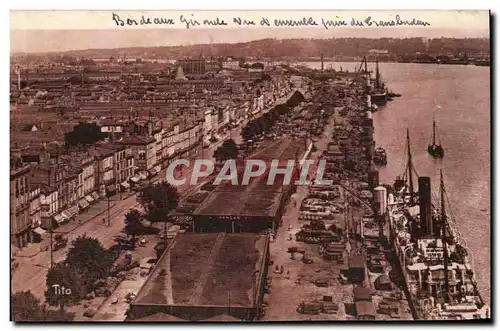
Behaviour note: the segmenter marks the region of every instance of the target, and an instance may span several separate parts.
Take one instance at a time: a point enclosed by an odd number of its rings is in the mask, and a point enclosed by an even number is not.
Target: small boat
[[[391,90],[388,94],[389,99],[390,98],[401,97],[401,94],[397,93],[393,93]]]
[[[490,60],[488,59],[486,60],[478,60],[474,61],[474,64],[477,66],[488,66],[489,68],[490,64]]]
[[[374,149],[373,162],[378,165],[386,165],[387,163],[387,157],[385,149],[381,148],[382,147],[378,147]]]
[[[441,145],[441,142],[436,143],[436,137],[437,133],[436,130],[436,122],[434,119],[433,121],[432,142],[428,145],[428,149],[427,150],[430,155],[436,158],[440,158],[444,157],[444,150]]]

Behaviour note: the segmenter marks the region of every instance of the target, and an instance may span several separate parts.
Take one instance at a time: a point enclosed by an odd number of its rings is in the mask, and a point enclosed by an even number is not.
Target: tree
[[[264,64],[259,62],[255,62],[257,63],[253,63],[251,66],[252,69],[259,69],[263,70],[264,68]]]
[[[238,147],[236,143],[233,139],[230,139],[223,142],[222,146],[225,150],[226,151],[229,158],[230,159],[236,159],[238,155]]]
[[[132,244],[134,248],[135,246],[135,236],[141,234],[143,229],[143,226],[141,222],[142,215],[141,214],[137,209],[131,209],[125,216],[125,233],[132,236]]]
[[[85,58],[81,59],[78,63],[79,65],[86,66],[91,66],[95,65],[95,63],[93,59],[89,58]]]
[[[145,187],[141,192],[139,198],[140,203],[145,209],[147,213],[147,219],[152,222],[166,221],[168,214],[177,207],[179,200],[179,196],[177,188],[166,182],[163,183],[151,184]]]
[[[225,155],[224,150],[221,145],[214,151],[213,158],[217,161],[215,162],[220,162],[224,160],[225,159]]]
[[[64,262],[61,262],[54,265],[48,271],[46,279],[46,287],[45,296],[48,304],[54,306],[59,306],[61,312],[63,312],[65,306],[69,303],[78,301],[81,297],[82,293],[80,283],[81,285],[80,277],[78,270],[69,265]]]
[[[272,78],[269,74],[263,73],[260,79],[260,81],[271,81],[272,79]],[[262,70],[263,68],[264,64],[263,66],[262,64]]]
[[[244,141],[245,142],[247,142],[249,140],[253,140],[254,136],[255,136],[255,132],[253,124],[253,121],[252,121],[248,123],[247,124],[241,131],[241,135]]]
[[[94,123],[80,123],[74,127],[72,131],[65,134],[65,144],[68,146],[86,145],[86,146],[95,144],[98,141],[102,140],[106,137],[105,133],[101,132],[101,127]]]
[[[285,104],[286,106],[290,108],[295,107],[305,100],[304,96],[299,91],[295,91],[295,92],[292,96]]]
[[[222,162],[231,159],[236,159],[238,156],[238,149],[237,145],[232,138],[228,140],[224,141],[222,145],[218,147],[214,153],[214,157],[216,161],[220,161]]]
[[[108,251],[106,251],[97,239],[84,236],[80,236],[72,242],[72,246],[69,250],[65,262],[78,272],[82,280],[82,285],[86,293],[92,290],[94,285],[95,281],[106,277],[113,262],[111,255]]]
[[[76,313],[72,313],[59,310],[54,311],[54,310],[47,309],[44,304],[44,321],[51,321],[64,322],[73,321]]]
[[[71,84],[72,85],[77,85],[82,83],[82,77],[80,76],[74,75],[67,79],[67,82]]]
[[[12,317],[15,322],[30,321],[39,321],[43,320],[43,308],[41,305],[39,300],[29,291],[15,293],[12,297]]]
[[[74,314],[58,311],[48,310],[45,304],[41,304],[39,300],[29,291],[15,293],[12,297],[12,317],[15,322],[51,321],[70,321],[74,319]]]

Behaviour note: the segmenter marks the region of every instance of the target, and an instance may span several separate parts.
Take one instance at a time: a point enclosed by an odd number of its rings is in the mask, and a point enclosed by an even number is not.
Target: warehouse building
[[[253,234],[201,233],[178,234],[172,241],[132,303],[128,315],[128,320],[136,320],[157,314],[165,314],[189,321],[199,321],[215,318],[222,315],[231,316],[236,320],[249,321],[259,319],[261,315],[261,305],[266,285],[269,260],[269,236]]]
[[[280,160],[280,168],[284,168],[288,160],[298,160],[305,150],[303,141],[283,140],[271,144],[252,156],[251,159],[262,160],[268,164],[268,170],[260,177],[251,179],[249,185],[231,185],[231,183],[221,183],[198,207],[193,213],[195,232],[222,232],[233,233],[250,232],[257,233],[269,229],[275,230],[279,226],[282,214],[290,196],[296,191],[293,183],[298,177],[300,169],[296,168],[288,185],[285,184],[285,175],[281,174],[276,175],[272,185],[268,185],[269,170],[272,160]],[[242,174],[237,178],[241,182]]]

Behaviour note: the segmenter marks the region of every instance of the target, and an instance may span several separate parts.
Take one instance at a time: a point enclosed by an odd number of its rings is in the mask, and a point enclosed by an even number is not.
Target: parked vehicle
[[[321,304],[322,303],[316,302],[303,302],[298,306],[297,311],[298,312],[302,314],[308,314],[319,315],[322,309]]]
[[[57,234],[54,239],[55,241],[53,245],[53,251],[56,251],[62,248],[66,247],[67,243],[67,239],[62,236],[63,235]]]
[[[133,293],[131,292],[127,294],[124,299],[125,301],[126,302],[130,304],[135,298],[137,296]]]

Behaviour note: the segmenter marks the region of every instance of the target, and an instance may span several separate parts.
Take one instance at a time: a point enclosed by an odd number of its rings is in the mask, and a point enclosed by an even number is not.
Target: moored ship
[[[387,103],[388,99],[387,95],[387,91],[383,90],[384,91],[378,90],[373,90],[375,91],[370,94],[371,102],[379,107],[384,105]]]
[[[376,61],[376,66],[375,79],[373,89],[370,94],[370,98],[372,103],[380,107],[386,104],[388,100],[388,93],[384,83],[381,80],[379,70],[378,61]]]
[[[465,241],[456,228],[447,199],[442,172],[440,180],[440,195],[436,204],[432,203],[431,183],[429,177],[418,177],[418,189],[415,188],[413,181],[415,171],[413,167],[410,146],[409,133],[407,133],[407,146],[408,158],[404,176],[397,178],[391,192],[388,196],[388,208],[390,231],[390,239],[395,249],[401,271],[401,277],[405,286],[405,290],[415,319],[441,320],[460,319],[482,319],[489,318],[489,308],[484,302],[478,290],[473,267],[471,253]]]
[[[475,60],[474,63],[476,66],[488,66],[489,68],[490,64],[490,60],[488,59],[486,60]]]
[[[444,157],[444,150],[438,137],[438,141],[436,141],[437,135],[436,126],[436,122],[437,121],[433,120],[432,139],[429,144],[427,149],[429,154],[434,157],[440,158]]]

